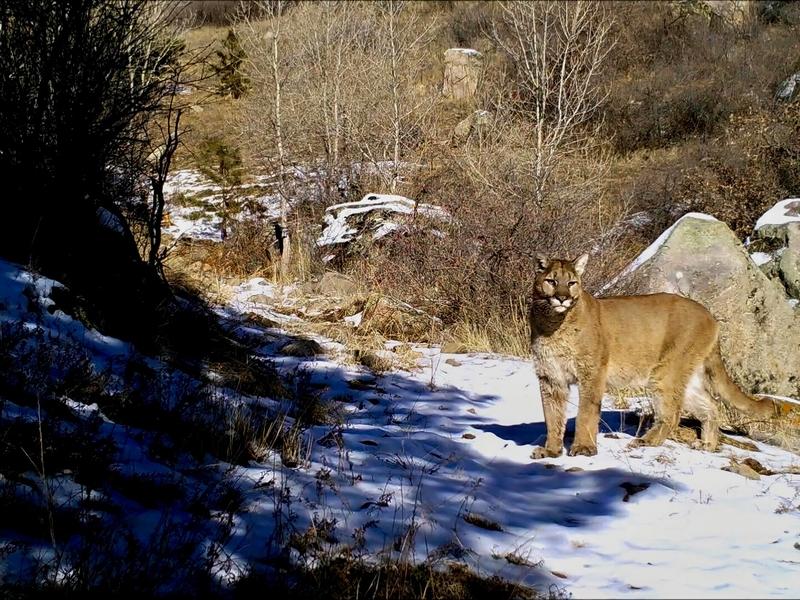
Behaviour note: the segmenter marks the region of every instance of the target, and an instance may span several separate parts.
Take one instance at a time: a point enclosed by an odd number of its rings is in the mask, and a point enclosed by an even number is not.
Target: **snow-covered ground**
[[[792,597],[800,593],[800,474],[777,474],[754,481],[721,469],[733,458],[753,457],[773,471],[798,469],[800,458],[760,443],[758,453],[727,446],[715,455],[669,441],[662,448],[626,449],[638,420],[635,415],[610,409],[603,413],[605,435],[599,437],[599,456],[532,461],[529,453],[545,432],[535,376],[527,361],[486,355],[443,355],[436,348],[421,349],[420,370],[372,377],[329,361],[307,363],[312,379],[334,396],[345,395],[350,408],[347,426],[342,431],[343,450],[315,445],[307,470],[280,472],[280,482],[290,487],[297,502],[296,510],[336,521],[343,542],[355,531],[365,529],[369,549],[389,552],[395,539],[415,530],[412,546],[418,559],[442,555],[455,557],[486,573],[496,573],[539,586],[559,585],[578,597]],[[240,519],[241,536],[231,544],[242,543],[241,557],[245,560],[249,540],[264,534],[262,515],[273,507],[251,494],[251,510]],[[270,467],[255,465],[240,470],[245,488],[275,476]],[[322,494],[314,484],[320,473],[330,470],[331,478]],[[484,518],[494,531],[464,520],[470,513]],[[313,433],[320,440],[326,434],[321,428]],[[352,381],[365,382],[354,389],[347,384]],[[512,565],[508,560],[525,562],[528,566]]]
[[[176,238],[181,237],[217,241],[221,240],[221,212],[223,205],[222,188],[214,183],[197,170],[187,169],[172,172],[166,181],[164,188],[169,224],[162,228],[164,232]],[[258,217],[269,219],[277,219],[280,209],[280,196],[277,191],[275,176],[256,176],[254,183],[247,183],[235,188],[235,201],[241,203],[247,203],[258,208]],[[254,216],[247,210],[231,215],[232,220]],[[301,174],[291,173],[300,179]],[[181,201],[180,196],[190,199]]]
[[[71,411],[101,418],[100,432],[113,437],[119,449],[116,467],[125,473],[152,474],[172,483],[197,488],[211,471],[239,490],[244,501],[232,518],[231,536],[212,537],[218,513],[213,511],[201,547],[219,543],[218,577],[232,580],[263,560],[273,539],[324,530],[324,547],[358,546],[369,554],[463,561],[485,574],[496,573],[546,590],[554,585],[577,597],[797,597],[800,592],[800,473],[800,456],[759,443],[757,453],[729,446],[712,455],[669,440],[660,448],[626,449],[639,421],[634,413],[606,407],[596,456],[532,461],[529,454],[545,434],[537,381],[529,361],[485,354],[443,354],[437,347],[417,347],[417,368],[376,374],[342,360],[343,345],[315,336],[329,354],[306,358],[280,355],[289,334],[242,318],[255,294],[279,300],[282,294],[264,280],[251,280],[238,291],[230,305],[218,308],[221,316],[236,324],[236,335],[255,343],[253,355],[272,358],[280,374],[299,377],[342,417],[338,423],[314,426],[306,430],[300,467],[286,468],[276,451],[246,465],[169,463],[154,456],[147,431],[116,425],[94,406],[68,402]],[[53,282],[37,278],[9,263],[0,263],[0,298],[3,319],[46,329],[45,340],[55,335],[83,345],[106,369],[123,369],[121,362],[134,353],[125,343],[94,333],[59,310],[48,310]],[[187,506],[165,499],[166,510],[114,496],[123,510],[113,514],[147,538],[167,510],[173,523],[191,522]],[[775,474],[752,480],[724,469],[732,460],[752,457]],[[225,406],[275,404],[271,398],[247,398],[219,388],[214,398]],[[36,412],[6,397],[2,418],[36,418]],[[66,496],[75,486],[69,473],[55,474]],[[5,557],[7,569],[18,552]],[[576,413],[574,392],[570,417]],[[280,313],[279,303],[268,316]],[[45,308],[37,314],[31,304]]]

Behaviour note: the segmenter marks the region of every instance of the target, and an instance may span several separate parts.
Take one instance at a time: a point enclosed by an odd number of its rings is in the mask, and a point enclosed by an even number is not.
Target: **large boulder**
[[[789,295],[795,299],[800,299],[800,198],[790,198],[777,203],[759,218],[755,226],[752,240],[751,249],[755,250],[753,257],[766,273],[778,277]]]
[[[781,285],[767,277],[751,259],[743,245],[727,225],[707,215],[691,213],[682,217],[604,288],[604,295],[643,294],[665,292],[683,295],[705,305],[720,323],[722,355],[731,375],[743,389],[751,393],[759,392],[793,396],[800,396],[800,319],[792,307]]]
[[[446,51],[444,56],[445,66],[443,88],[443,94],[446,98],[457,99],[471,98],[476,93],[482,69],[483,57],[477,50],[464,48],[451,48]]]

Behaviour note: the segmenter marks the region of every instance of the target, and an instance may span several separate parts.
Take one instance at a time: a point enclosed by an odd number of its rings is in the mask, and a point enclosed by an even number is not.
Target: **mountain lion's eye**
[[[569,281],[568,285],[571,287],[572,286],[577,285],[577,281]]]
[[[555,287],[557,282],[555,280],[551,279],[545,279],[545,283]]]

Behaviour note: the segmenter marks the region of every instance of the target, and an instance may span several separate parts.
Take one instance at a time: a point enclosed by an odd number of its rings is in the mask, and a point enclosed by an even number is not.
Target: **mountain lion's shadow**
[[[509,425],[476,423],[471,424],[475,428],[491,433],[504,440],[513,442],[518,445],[533,444],[543,445],[546,437],[546,426],[544,422],[533,422]],[[642,424],[640,414],[634,411],[601,411],[599,433],[616,433],[620,432],[635,436],[647,429],[647,424]],[[565,438],[565,443],[568,447],[573,440],[575,429],[575,417],[567,419]]]

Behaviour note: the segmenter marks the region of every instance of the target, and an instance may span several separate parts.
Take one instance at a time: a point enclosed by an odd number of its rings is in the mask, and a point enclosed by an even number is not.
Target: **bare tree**
[[[398,0],[387,0],[373,5],[378,14],[377,43],[366,50],[365,61],[370,67],[362,73],[369,79],[363,81],[364,87],[372,83],[370,93],[375,97],[367,118],[353,124],[353,132],[363,158],[373,165],[391,191],[395,192],[401,177],[402,155],[416,145],[418,134],[434,106],[438,93],[421,93],[417,86],[418,80],[426,55],[425,50],[431,42],[435,21],[431,20],[423,25],[417,12],[412,9],[409,3]],[[391,169],[386,170],[383,164],[388,160]],[[385,96],[378,93],[381,88],[386,89]],[[375,81],[382,82],[383,86],[374,86]]]
[[[533,200],[537,206],[541,206],[554,171],[561,160],[581,150],[594,134],[589,124],[597,109],[607,96],[607,91],[599,84],[598,76],[605,60],[613,46],[611,31],[612,20],[606,6],[599,2],[577,0],[569,2],[536,2],[512,1],[498,3],[498,16],[493,23],[493,38],[514,65],[519,92],[513,109],[532,121],[534,134],[530,150],[530,175],[533,179],[535,192]]]
[[[283,0],[270,0],[249,6],[242,18],[241,26],[245,32],[243,43],[246,49],[248,66],[254,80],[254,100],[246,112],[245,127],[253,137],[250,144],[256,146],[255,154],[260,155],[264,162],[277,169],[278,191],[280,204],[279,217],[276,227],[276,241],[281,258],[280,264],[281,272],[285,274],[288,270],[291,259],[291,241],[288,223],[289,193],[287,182],[287,144],[284,109],[285,82],[291,71],[290,54],[284,51],[284,19],[288,4]],[[266,125],[276,152],[265,154],[264,136],[257,134]],[[261,113],[266,108],[266,114]]]
[[[166,251],[161,246],[162,237],[161,232],[165,203],[164,188],[174,155],[178,148],[181,134],[180,124],[183,108],[175,107],[170,100],[163,123],[156,123],[162,143],[148,158],[153,162],[148,176],[151,190],[151,202],[147,215],[147,229],[148,237],[147,260],[148,265],[162,271],[163,261],[166,256]]]
[[[355,60],[359,54],[358,40],[362,37],[363,29],[359,15],[363,13],[363,7],[356,3],[326,0],[319,2],[305,3],[300,7],[297,17],[299,21],[308,24],[298,32],[300,60],[304,66],[305,76],[297,82],[303,89],[304,106],[301,111],[306,130],[315,138],[321,140],[324,157],[324,178],[322,189],[324,198],[334,197],[340,193],[338,185],[344,171],[349,170],[349,139],[347,123],[357,113],[351,109],[357,104],[358,90],[352,85],[364,67],[363,61]],[[309,146],[318,146],[315,140],[310,140]]]

